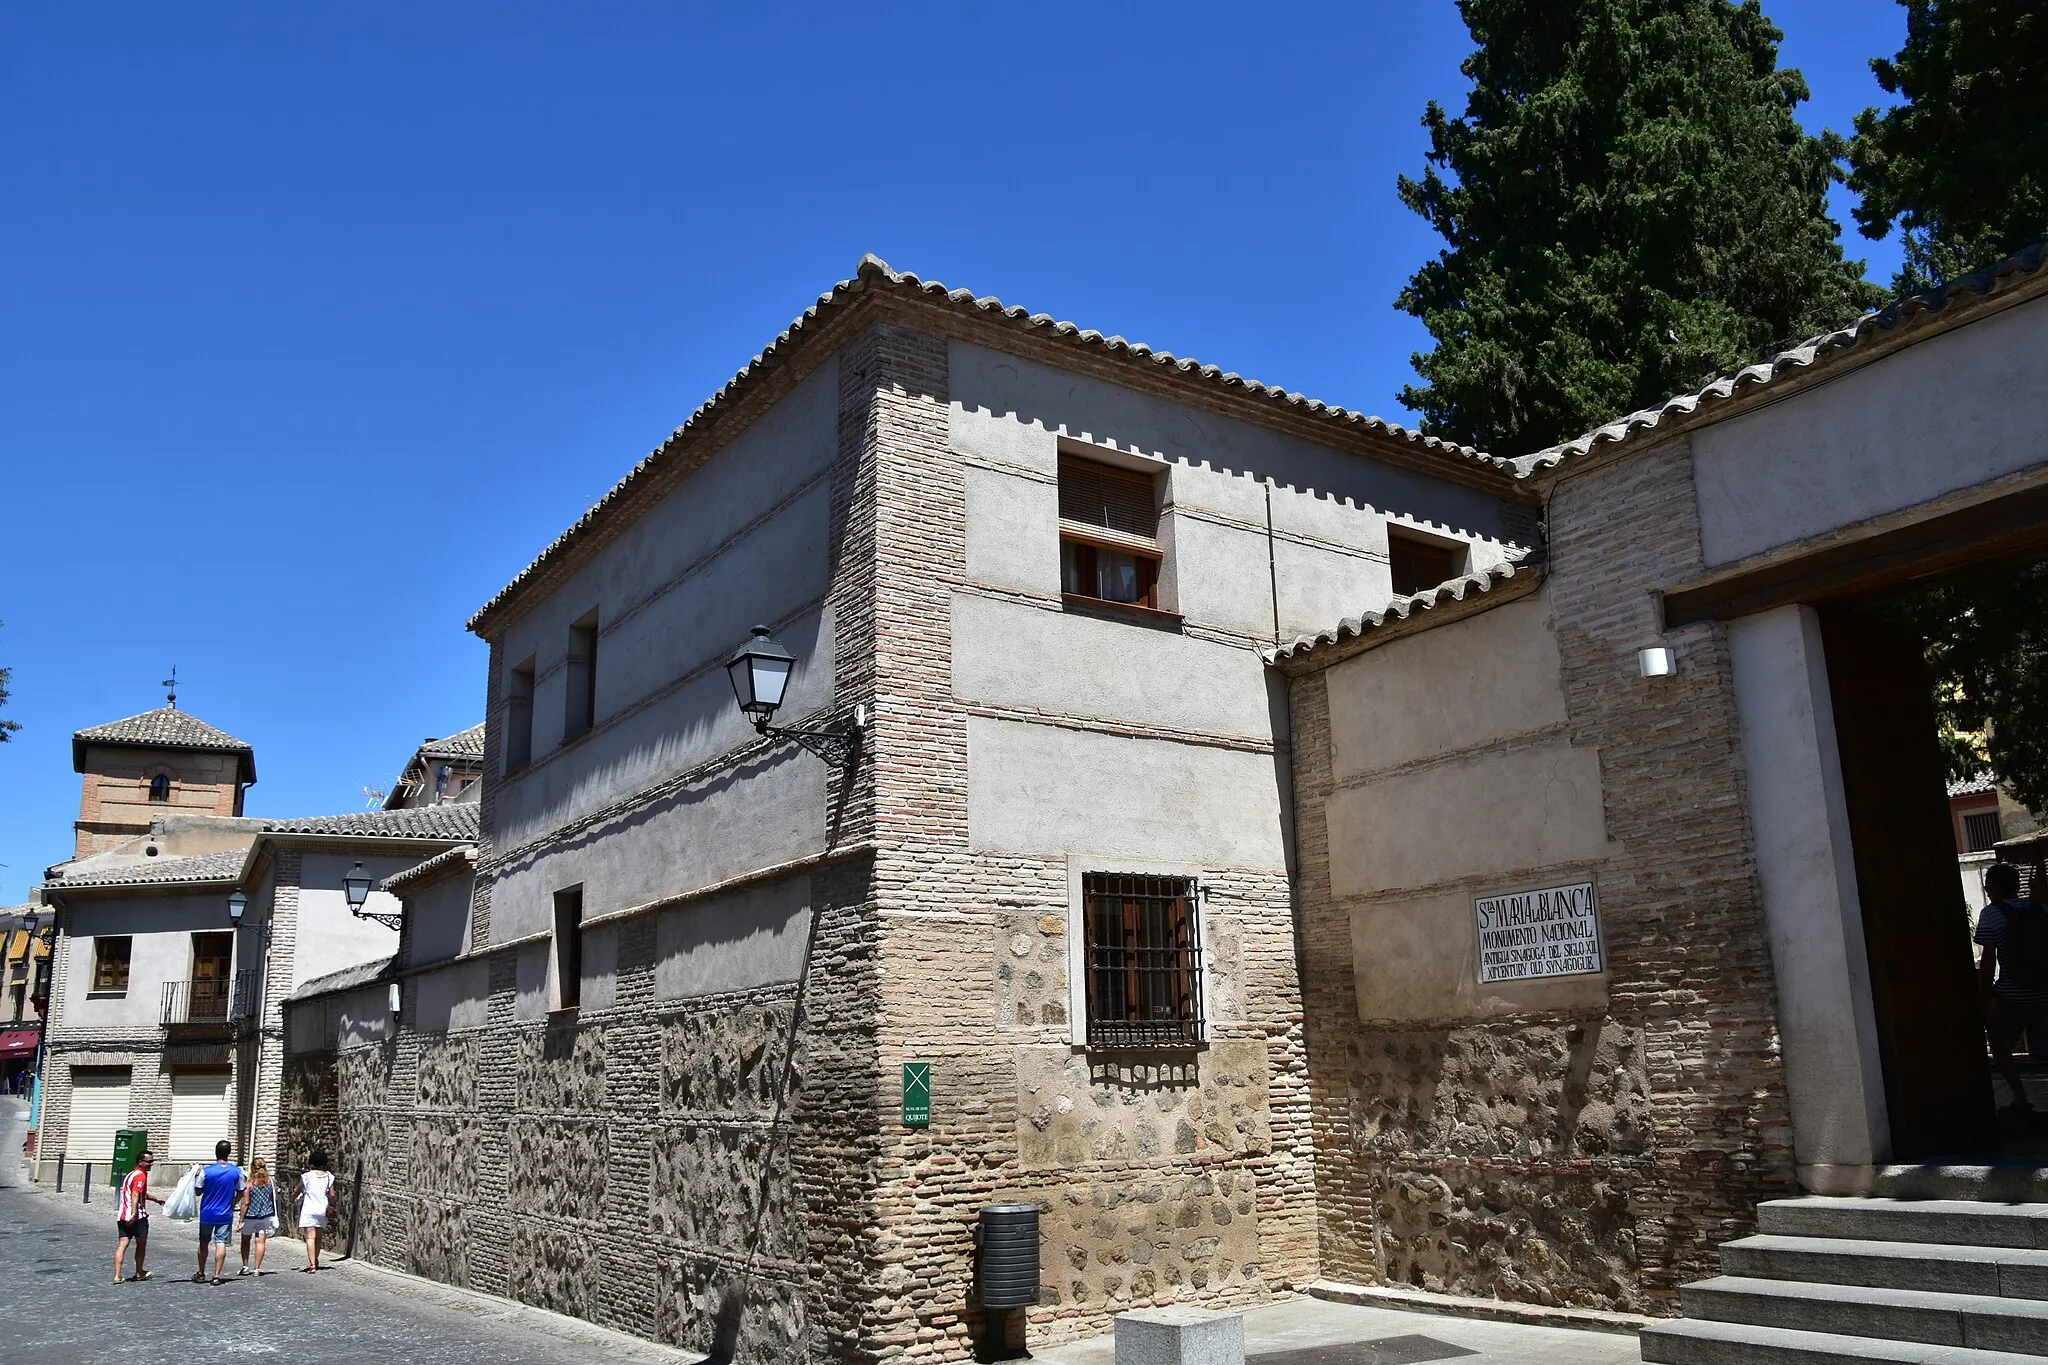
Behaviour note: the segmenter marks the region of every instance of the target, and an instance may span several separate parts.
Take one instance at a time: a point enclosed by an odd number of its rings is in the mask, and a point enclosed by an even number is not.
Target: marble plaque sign
[[[1479,946],[1479,981],[1489,983],[1597,973],[1603,970],[1600,936],[1593,884],[1572,885],[1475,898]]]

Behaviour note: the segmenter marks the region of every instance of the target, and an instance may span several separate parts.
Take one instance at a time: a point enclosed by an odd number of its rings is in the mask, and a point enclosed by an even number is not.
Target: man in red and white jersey
[[[122,1180],[117,1201],[117,1244],[114,1256],[115,1284],[124,1283],[123,1260],[132,1240],[135,1250],[135,1280],[146,1280],[154,1278],[145,1268],[148,1233],[148,1203],[163,1204],[164,1200],[148,1193],[148,1176],[153,1163],[153,1153],[145,1150],[138,1159],[136,1167]]]

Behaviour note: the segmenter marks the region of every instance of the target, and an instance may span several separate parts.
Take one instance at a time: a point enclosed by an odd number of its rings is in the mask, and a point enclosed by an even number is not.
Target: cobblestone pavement
[[[479,1360],[501,1365],[681,1365],[701,1359],[546,1313],[354,1264],[338,1264],[316,1276],[295,1273],[305,1261],[296,1242],[275,1240],[262,1277],[231,1278],[219,1287],[191,1283],[197,1240],[196,1226],[155,1218],[148,1264],[155,1281],[112,1283],[113,1193],[102,1185],[84,1205],[74,1171],[62,1196],[54,1193],[52,1166],[46,1162],[42,1187],[21,1182],[18,1100],[0,1101],[0,1239],[0,1360],[51,1365],[192,1365],[192,1361],[276,1356],[282,1365],[468,1365]],[[237,1243],[228,1254],[229,1275],[239,1262]]]

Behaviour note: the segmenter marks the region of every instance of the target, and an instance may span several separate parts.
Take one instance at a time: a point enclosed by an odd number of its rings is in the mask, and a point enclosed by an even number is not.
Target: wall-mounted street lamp
[[[389,1013],[395,1017],[401,1013],[402,997],[402,985],[398,982],[391,982],[388,988],[387,999]]]
[[[248,908],[248,896],[238,888],[227,897],[228,913],[232,924],[239,927]]]
[[[356,861],[343,879],[343,888],[351,914],[357,918],[376,922],[393,931],[400,930],[403,918],[402,914],[371,911],[364,908],[374,880],[366,871],[361,861]]]
[[[773,714],[781,705],[795,658],[772,635],[767,626],[753,627],[750,640],[733,655],[726,666],[740,709],[746,714],[759,734],[772,739],[786,739],[815,754],[834,768],[850,768],[857,756],[865,723],[865,708],[857,706],[850,724],[830,727],[775,727],[770,724]]]

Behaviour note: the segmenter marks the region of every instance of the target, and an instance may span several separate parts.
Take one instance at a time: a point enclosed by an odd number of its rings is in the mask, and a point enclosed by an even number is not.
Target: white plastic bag
[[[202,1168],[196,1163],[184,1174],[163,1206],[164,1215],[173,1221],[188,1222],[197,1219],[199,1210],[196,1189]]]

